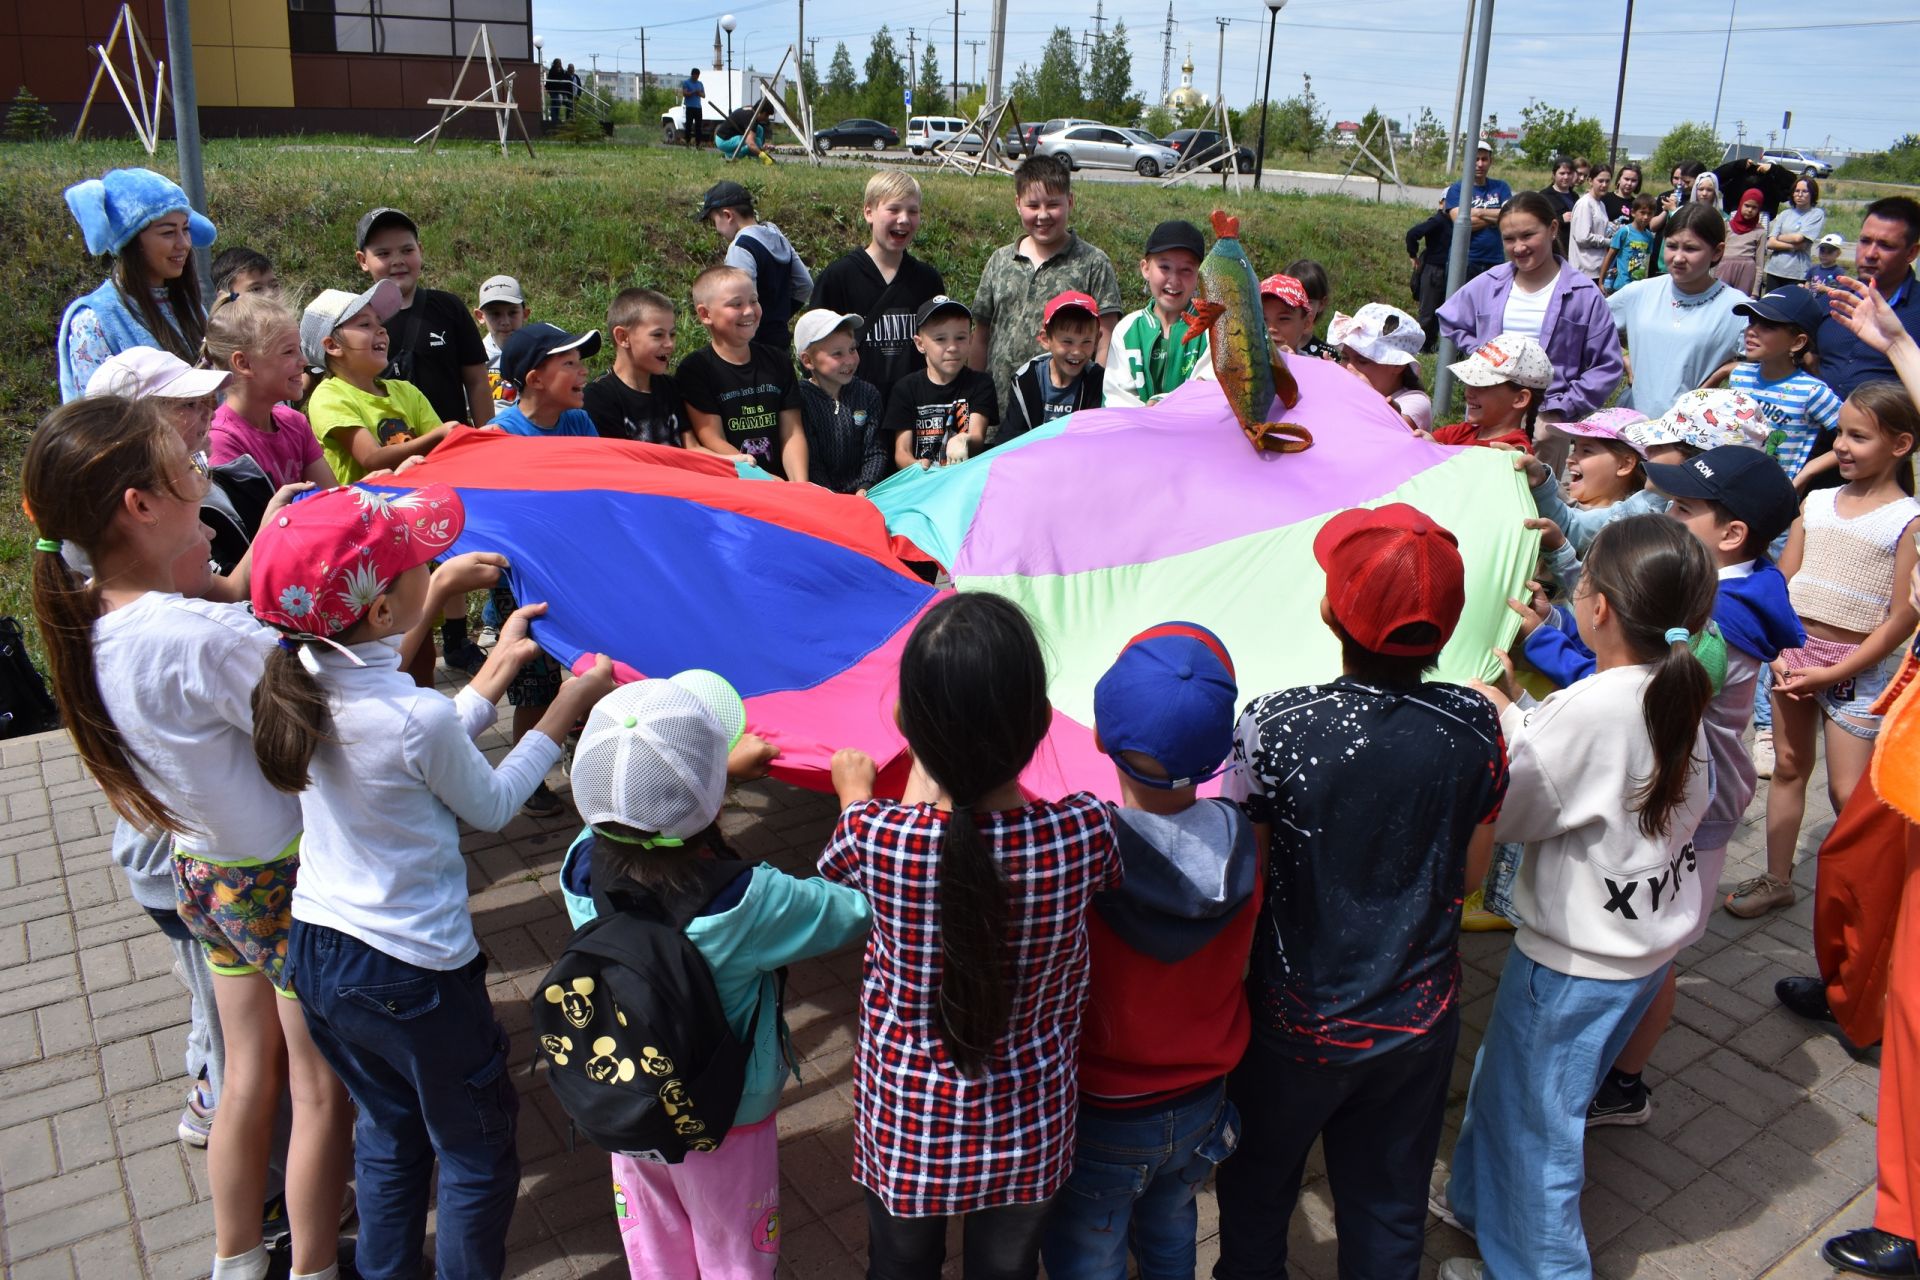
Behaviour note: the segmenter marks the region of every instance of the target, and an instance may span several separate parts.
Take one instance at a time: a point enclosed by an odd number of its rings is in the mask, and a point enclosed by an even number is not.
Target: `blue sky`
[[[1786,0],[1638,0],[1622,128],[1625,133],[1658,134],[1682,119],[1712,120],[1730,11],[1735,17],[1720,114],[1723,137],[1744,119],[1750,143],[1779,127],[1784,109],[1795,115],[1789,142],[1817,148],[1879,149],[1920,122],[1914,67],[1920,66],[1920,7],[1911,0],[1860,0],[1830,7]],[[1305,72],[1332,118],[1357,118],[1371,105],[1406,120],[1428,105],[1445,122],[1451,109],[1467,0],[1289,0],[1279,17],[1273,61],[1275,98],[1296,92]],[[1511,124],[1531,96],[1595,116],[1610,128],[1626,0],[1497,0],[1487,108]],[[736,13],[735,64],[770,69],[794,36],[800,0],[738,0],[730,6],[687,0],[646,26],[649,70],[710,64],[714,21],[723,11]],[[1198,86],[1211,94],[1218,46],[1215,16],[1231,18],[1225,49],[1225,94],[1236,106],[1257,96],[1267,10],[1251,0],[1177,1],[1173,80],[1190,41]],[[597,0],[533,0],[535,27],[547,51],[586,68],[596,52],[602,69],[639,66],[639,25],[612,26],[623,8]],[[951,77],[952,5],[960,4],[960,77],[971,80],[975,53],[964,41],[985,39],[992,9],[987,0],[895,0],[882,15],[904,48],[906,28],[936,35],[944,76]],[[871,0],[809,0],[805,20],[823,73],[834,44],[844,40],[859,67],[877,25]],[[1092,29],[1094,0],[1046,5],[1009,0],[1007,73],[1032,60],[1053,25]],[[1133,47],[1135,87],[1152,98],[1159,88],[1165,0],[1104,0],[1104,17],[1126,19]],[[977,53],[984,78],[987,48]]]

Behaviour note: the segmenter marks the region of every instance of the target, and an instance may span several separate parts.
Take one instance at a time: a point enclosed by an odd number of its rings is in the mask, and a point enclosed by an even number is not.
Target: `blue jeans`
[[[486,991],[484,956],[456,971],[432,971],[401,962],[340,931],[295,920],[290,934],[287,967],[316,1045],[344,1084],[357,1107],[355,1166],[360,1219],[357,1271],[368,1280],[415,1280],[420,1268],[434,1159],[439,1158],[436,1260],[438,1280],[499,1280],[505,1270],[505,1241],[515,1202],[519,1172],[514,1129],[519,1100],[507,1073],[508,1037],[496,1020]]]
[[[1475,1234],[1491,1280],[1590,1280],[1592,1269],[1580,1212],[1587,1110],[1603,1079],[1662,984],[1668,965],[1638,979],[1618,980],[1573,977],[1537,964],[1514,947],[1508,955],[1469,1090],[1467,1108],[1453,1156],[1447,1196],[1455,1213]]]
[[[1041,1243],[1049,1280],[1126,1280],[1130,1245],[1142,1280],[1192,1280],[1196,1269],[1197,1193],[1210,1171],[1231,1153],[1238,1141],[1239,1120],[1222,1081],[1169,1107],[1144,1107],[1137,1114],[1082,1105],[1078,1117],[1074,1167],[1055,1202]]]

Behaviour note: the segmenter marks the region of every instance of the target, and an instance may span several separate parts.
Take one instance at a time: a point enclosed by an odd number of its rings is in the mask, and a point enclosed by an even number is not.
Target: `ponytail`
[[[1634,656],[1655,669],[1643,692],[1642,714],[1654,756],[1652,773],[1631,793],[1630,804],[1639,814],[1639,831],[1648,838],[1665,837],[1696,766],[1693,752],[1701,721],[1713,694],[1711,677],[1689,647],[1689,637],[1708,623],[1717,593],[1717,573],[1702,544],[1680,524],[1658,514],[1622,519],[1604,527],[1590,548],[1585,574],[1585,589],[1606,599]]]
[[[990,793],[1015,779],[1032,758],[1051,721],[1045,662],[1031,624],[1015,603],[989,593],[971,592],[950,597],[928,611],[910,637],[901,659],[899,723],[914,757],[954,803],[939,835],[937,902],[942,957],[934,1022],[949,1057],[964,1076],[981,1073],[1009,1025],[1019,976],[1013,967],[1009,934],[1013,923],[1011,897],[993,848],[980,829],[976,806]]]
[[[332,725],[325,690],[300,661],[297,637],[283,638],[266,663],[262,678],[252,694],[254,754],[264,777],[276,790],[297,795],[309,786],[311,760],[321,742],[327,740]]]
[[[102,396],[79,399],[54,409],[33,433],[22,468],[22,488],[26,508],[39,533],[31,554],[32,599],[56,695],[78,752],[118,814],[139,827],[180,833],[185,825],[143,782],[134,756],[108,712],[94,669],[93,628],[103,612],[97,589],[67,564],[61,551],[66,542],[94,557],[108,544],[115,515],[128,489],[172,493],[170,475],[180,464],[185,446],[152,402]]]

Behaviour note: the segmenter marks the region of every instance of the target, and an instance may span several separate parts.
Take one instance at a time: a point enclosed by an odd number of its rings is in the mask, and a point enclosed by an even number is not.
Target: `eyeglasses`
[[[188,459],[189,466],[202,480],[210,480],[210,474],[211,466],[209,456],[205,451],[198,451],[191,454]]]

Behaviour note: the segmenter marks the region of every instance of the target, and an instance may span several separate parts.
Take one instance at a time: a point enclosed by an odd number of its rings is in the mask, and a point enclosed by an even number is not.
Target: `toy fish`
[[[1239,219],[1217,209],[1211,216],[1217,240],[1200,265],[1198,293],[1187,309],[1187,341],[1207,332],[1215,374],[1244,432],[1258,450],[1279,453],[1302,452],[1313,444],[1311,433],[1300,425],[1267,420],[1276,398],[1289,410],[1297,404],[1301,395],[1294,378],[1273,351],[1258,294],[1257,277],[1238,240]]]

